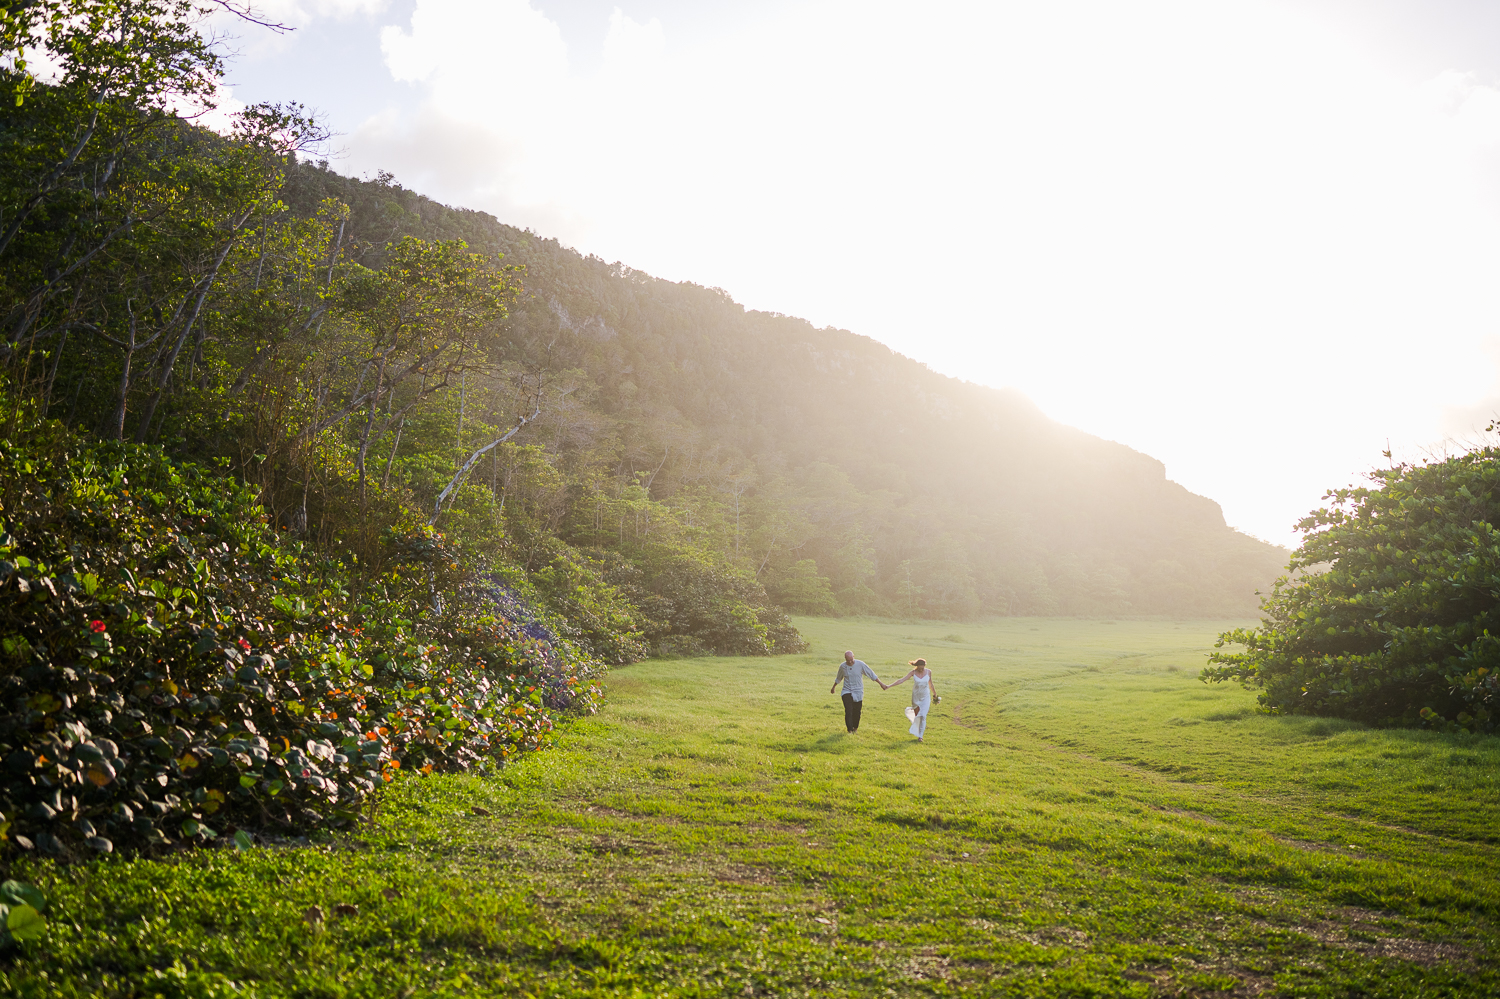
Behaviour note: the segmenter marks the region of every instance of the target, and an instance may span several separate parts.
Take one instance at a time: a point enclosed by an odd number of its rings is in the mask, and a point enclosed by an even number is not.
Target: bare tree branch
[[[254,7],[249,5],[238,5],[228,0],[210,0],[213,4],[230,13],[242,20],[279,33],[291,32],[297,29],[288,25],[263,19],[257,13]]]
[[[534,412],[529,416],[521,418],[517,424],[502,436],[474,452],[440,493],[436,499],[434,512],[429,521],[429,525],[434,524],[442,512],[442,504],[456,489],[462,480],[477,463],[483,455],[495,447],[511,438],[541,414],[539,397]]]

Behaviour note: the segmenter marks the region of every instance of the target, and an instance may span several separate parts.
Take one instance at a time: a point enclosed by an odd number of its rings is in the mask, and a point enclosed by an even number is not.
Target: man
[[[843,686],[842,698],[845,710],[845,719],[847,731],[851,734],[857,731],[860,721],[864,688],[863,679],[867,676],[875,681],[884,690],[886,686],[865,662],[855,659],[853,651],[845,650],[844,661],[840,666],[836,675],[834,685],[830,689],[831,695],[842,680]]]

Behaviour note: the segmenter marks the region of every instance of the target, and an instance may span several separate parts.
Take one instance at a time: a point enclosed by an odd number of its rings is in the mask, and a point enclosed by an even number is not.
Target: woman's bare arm
[[[899,680],[895,681],[888,685],[887,689],[897,686],[905,682],[913,676],[914,671],[910,671]]]

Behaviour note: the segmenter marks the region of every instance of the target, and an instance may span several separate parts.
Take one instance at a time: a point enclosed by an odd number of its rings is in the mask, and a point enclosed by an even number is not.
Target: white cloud
[[[659,19],[654,18],[643,25],[631,20],[617,6],[611,14],[608,31],[603,46],[603,59],[606,73],[613,76],[628,76],[651,71],[659,67],[665,48],[665,34]]]
[[[218,86],[210,104],[178,98],[168,102],[169,108],[176,114],[189,118],[198,124],[225,135],[233,131],[237,116],[248,105],[234,96],[232,88]]]
[[[525,90],[567,80],[567,53],[558,26],[521,0],[417,0],[408,30],[394,25],[381,31],[381,48],[394,77],[399,80],[428,82],[432,87],[432,100],[441,106],[456,105],[499,123],[494,101],[500,92],[520,88]]]
[[[353,169],[394,168],[407,184],[665,276],[724,286],[748,304],[856,329],[956,375],[1022,388],[1054,416],[1158,455],[1181,482],[1223,501],[1231,521],[1278,540],[1325,488],[1376,462],[1387,437],[1413,447],[1448,433],[1448,412],[1496,396],[1496,366],[1480,346],[1500,332],[1496,295],[1500,91],[1461,69],[1413,87],[1291,4],[1084,0],[1060,4],[829,2],[792,6],[713,37],[675,38],[671,23],[611,14],[599,70],[576,72],[557,26],[522,0],[418,0],[410,21],[381,34],[388,67],[426,95],[422,113],[373,118],[350,137]]]

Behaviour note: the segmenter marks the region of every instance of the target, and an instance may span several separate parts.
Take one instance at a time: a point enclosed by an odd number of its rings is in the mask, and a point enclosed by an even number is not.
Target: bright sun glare
[[[367,25],[370,46],[327,58],[322,71],[348,79],[348,107],[325,107],[347,150],[344,172],[393,171],[404,185],[664,277],[724,287],[742,303],[864,333],[953,376],[1023,390],[1054,418],[1162,458],[1172,478],[1223,503],[1229,523],[1281,544],[1325,490],[1378,463],[1388,439],[1400,458],[1483,425],[1496,407],[1497,144],[1500,140],[1500,89],[1462,64],[1414,81],[1327,19],[1292,4],[1172,2],[906,4],[829,2],[727,10],[718,20],[599,8],[595,51],[567,39],[555,16],[522,0],[286,0],[267,9],[297,24]],[[375,113],[353,118],[360,75],[402,83]],[[243,77],[286,56],[259,42],[242,57]],[[237,95],[275,98],[263,81]]]

